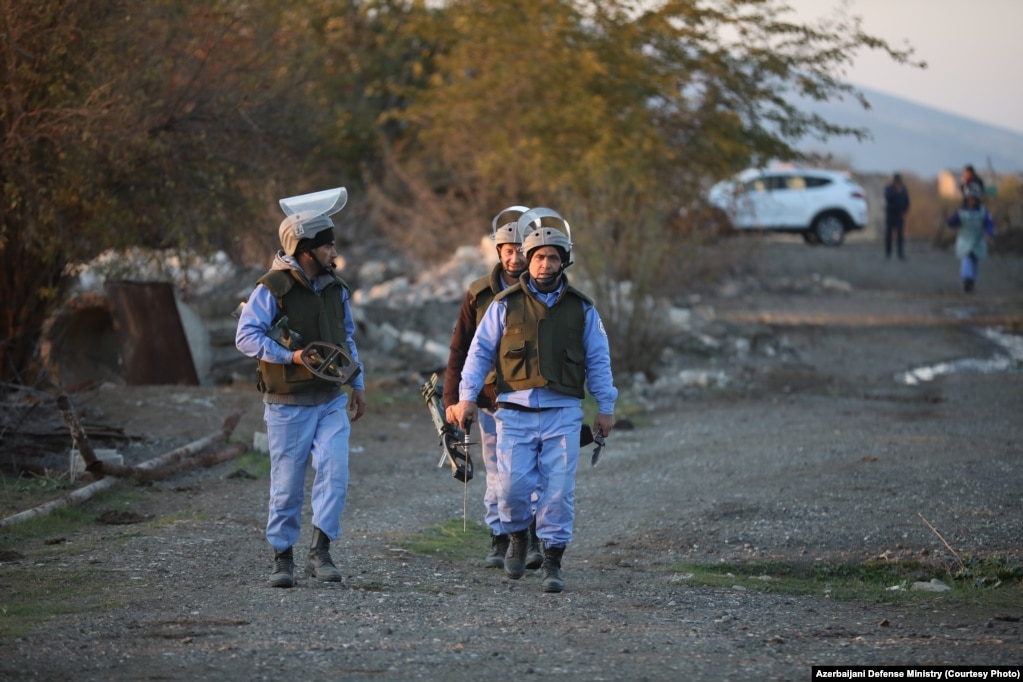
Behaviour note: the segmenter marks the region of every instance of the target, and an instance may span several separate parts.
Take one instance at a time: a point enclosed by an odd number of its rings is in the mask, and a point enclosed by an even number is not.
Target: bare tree
[[[817,100],[838,97],[864,98],[838,76],[859,50],[877,50],[898,63],[911,63],[911,50],[898,50],[861,30],[859,19],[841,14],[813,26],[789,22],[784,4],[771,0],[662,1],[639,8],[626,0],[595,3],[576,0],[454,0],[425,18],[421,29],[435,47],[428,86],[393,116],[408,129],[395,162],[409,179],[403,185],[432,189],[415,197],[432,197],[453,214],[456,200],[468,214],[494,210],[507,202],[558,207],[571,222],[578,259],[590,276],[616,342],[616,368],[641,370],[648,362],[656,327],[655,298],[678,291],[702,237],[713,232],[713,222],[706,217],[704,192],[710,183],[750,164],[774,158],[797,158],[796,143],[805,136],[862,135],[865,131],[839,126],[796,107],[797,95]],[[486,213],[454,226],[484,222]]]
[[[0,328],[0,378],[27,381],[33,379],[32,359],[40,326],[66,292],[68,265],[94,256],[107,249],[134,245],[202,251],[215,247],[232,249],[242,226],[267,212],[263,195],[276,196],[277,175],[289,166],[277,130],[287,122],[285,93],[291,83],[277,66],[291,54],[279,14],[256,3],[216,3],[205,7],[178,0],[160,0],[145,4],[116,0],[11,0],[0,7],[0,181],[4,189],[0,215],[0,297],[4,302]]]

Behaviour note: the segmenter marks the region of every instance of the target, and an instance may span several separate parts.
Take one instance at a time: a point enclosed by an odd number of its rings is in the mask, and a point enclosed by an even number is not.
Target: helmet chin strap
[[[531,277],[539,287],[544,288],[553,287],[557,282],[563,271],[563,269],[554,275],[542,278],[536,277]]]

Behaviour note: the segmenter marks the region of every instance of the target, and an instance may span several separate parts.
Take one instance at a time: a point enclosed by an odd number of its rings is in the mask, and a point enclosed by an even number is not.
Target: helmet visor
[[[329,216],[341,210],[347,202],[347,189],[342,187],[307,194],[279,199],[279,203],[286,216],[294,215],[307,212],[314,216]]]

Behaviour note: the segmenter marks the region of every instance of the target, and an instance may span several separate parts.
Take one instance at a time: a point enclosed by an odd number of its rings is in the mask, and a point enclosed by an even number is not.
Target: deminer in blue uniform
[[[280,251],[276,252],[271,269],[261,277],[241,311],[235,339],[238,350],[258,361],[258,388],[262,392],[271,463],[267,539],[274,551],[274,570],[268,581],[272,587],[290,588],[295,585],[293,547],[300,535],[307,467],[311,464],[315,472],[311,490],[312,530],[306,565],[308,575],[320,581],[341,582],[342,576],[329,554],[330,543],[339,537],[349,481],[349,439],[352,425],[346,411],[352,411],[351,422],[361,418],[366,408],[364,381],[354,337],[355,328],[348,285],[334,273],[334,261],[337,257],[331,216],[343,207],[348,197],[344,187],[279,200],[286,217],[279,226]],[[287,340],[302,339],[296,343],[324,342],[343,350],[358,369],[352,373],[350,399],[341,384],[319,376],[302,363],[302,348],[290,348],[281,343],[280,327],[287,328]]]
[[[526,262],[521,247],[527,229],[518,224],[518,219],[530,209],[522,206],[510,206],[499,213],[492,219],[492,240],[496,248],[498,260],[489,273],[471,283],[464,297],[452,335],[449,357],[445,373],[443,400],[446,421],[455,423],[454,408],[459,401],[459,383],[466,356],[478,325],[495,296],[503,290],[516,284],[526,269]],[[496,420],[494,416],[496,393],[492,371],[483,390],[477,397],[481,454],[486,468],[485,521],[491,530],[491,548],[484,561],[485,567],[502,568],[510,541],[509,536],[502,532],[497,506]],[[525,567],[532,569],[540,568],[543,560],[542,550],[533,524]]]
[[[947,224],[958,231],[955,246],[955,256],[960,259],[960,274],[964,293],[973,293],[979,272],[979,261],[987,256],[989,243],[994,242],[995,226],[991,213],[981,204],[981,189],[974,185],[966,185],[964,189],[964,205],[948,218]]]
[[[519,218],[519,224],[532,228],[522,243],[528,266],[518,283],[497,294],[479,324],[465,361],[454,416],[460,426],[477,419],[477,398],[492,367],[496,370],[497,474],[497,498],[500,523],[510,540],[504,563],[505,574],[516,580],[525,574],[530,526],[534,519],[533,492],[540,492],[535,505],[536,532],[543,544],[543,592],[563,591],[562,556],[573,537],[575,481],[580,451],[580,433],[584,417],[582,402],[586,389],[596,398],[598,411],[592,427],[594,434],[607,437],[614,425],[614,409],[618,393],[613,382],[608,339],[600,317],[591,299],[570,285],[564,271],[573,262],[569,223],[550,208],[534,208]],[[564,231],[549,226],[560,222]]]

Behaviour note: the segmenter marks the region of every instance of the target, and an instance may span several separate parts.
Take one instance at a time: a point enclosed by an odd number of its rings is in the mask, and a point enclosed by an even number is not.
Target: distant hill
[[[911,172],[923,178],[934,178],[945,167],[957,172],[966,163],[973,163],[979,171],[986,172],[989,161],[997,173],[1023,172],[1023,135],[865,88],[859,88],[873,107],[865,111],[858,103],[849,100],[824,103],[806,103],[805,107],[834,123],[869,129],[873,138],[860,143],[852,138],[832,139],[827,141],[807,140],[800,146],[805,150],[832,154],[836,159],[848,161],[857,173],[890,173],[896,170]]]

